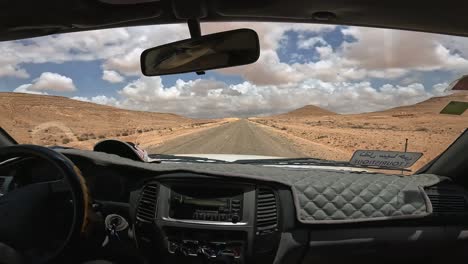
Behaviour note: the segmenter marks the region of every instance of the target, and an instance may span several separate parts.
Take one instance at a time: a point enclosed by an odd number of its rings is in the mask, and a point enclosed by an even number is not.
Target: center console
[[[265,230],[260,225],[267,226],[273,224],[269,222],[259,222],[259,227],[256,227],[257,218],[263,217],[257,221],[272,221],[264,217],[272,215],[263,212],[269,208],[263,208],[256,215],[257,207],[257,197],[264,197],[275,200],[275,194],[263,195],[257,186],[253,184],[210,180],[208,185],[205,180],[183,180],[172,179],[163,181],[154,182],[154,186],[147,184],[139,194],[139,201],[136,211],[135,235],[139,248],[145,251],[148,256],[154,255],[149,262],[168,263],[230,263],[263,262],[253,259],[254,252],[268,252],[269,256],[277,243],[279,233],[276,228],[265,235]],[[153,200],[158,201],[155,206],[147,205],[147,202]],[[261,243],[257,241],[264,239]],[[261,260],[265,259],[262,255]]]

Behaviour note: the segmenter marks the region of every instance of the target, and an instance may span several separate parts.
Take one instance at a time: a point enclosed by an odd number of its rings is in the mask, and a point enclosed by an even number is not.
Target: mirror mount
[[[201,37],[201,30],[200,23],[198,19],[188,19],[187,22],[189,28],[191,39],[195,39]],[[205,73],[205,71],[197,71],[196,74],[199,75],[204,75]]]
[[[201,29],[200,24],[198,19],[188,19],[187,22],[189,29],[191,38],[193,39],[201,37]]]

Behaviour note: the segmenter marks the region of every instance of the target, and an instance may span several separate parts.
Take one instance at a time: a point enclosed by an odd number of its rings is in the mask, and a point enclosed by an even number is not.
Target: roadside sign
[[[398,168],[407,168],[413,165],[416,161],[420,159],[423,154],[416,152],[404,152],[392,151],[370,150],[356,150],[353,155],[349,163],[354,165],[373,166],[379,167]]]

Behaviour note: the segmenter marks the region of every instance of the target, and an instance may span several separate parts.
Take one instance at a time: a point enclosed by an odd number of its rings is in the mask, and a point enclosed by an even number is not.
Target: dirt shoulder
[[[125,141],[133,142],[145,149],[151,149],[159,146],[164,144],[169,141],[189,135],[195,133],[200,132],[223,125],[234,121],[227,119],[229,120],[220,120],[212,122],[202,123],[186,124],[178,125],[170,127],[166,127],[149,131],[138,133],[138,132],[131,135],[123,136],[115,136],[110,138],[118,139]],[[89,139],[84,141],[74,141],[66,145],[66,146],[78,148],[83,149],[92,149],[95,143],[104,139]]]

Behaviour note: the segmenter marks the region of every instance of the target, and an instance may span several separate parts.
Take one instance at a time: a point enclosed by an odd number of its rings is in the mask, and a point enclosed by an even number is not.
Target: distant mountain
[[[403,106],[398,107],[382,111],[379,113],[431,113],[431,114],[435,113],[439,113],[449,102],[453,101],[457,101],[468,102],[468,92],[463,91],[459,91],[446,96],[434,97],[429,99],[413,105]]]
[[[306,117],[314,117],[325,116],[336,115],[336,113],[313,105],[307,105],[305,106],[286,113],[275,116],[276,117],[283,117],[281,118],[287,117],[291,118]]]
[[[196,121],[174,114],[125,110],[114,107],[79,101],[64,97],[16,93],[10,93],[0,92],[0,126],[13,135],[19,142],[32,142],[34,134],[42,138],[48,136],[43,140],[48,142],[58,140],[50,138],[55,134],[73,133],[75,137],[97,138],[127,134],[140,133],[155,129],[190,123]],[[47,131],[47,133],[33,134],[36,131]],[[63,136],[58,139],[60,142]]]

